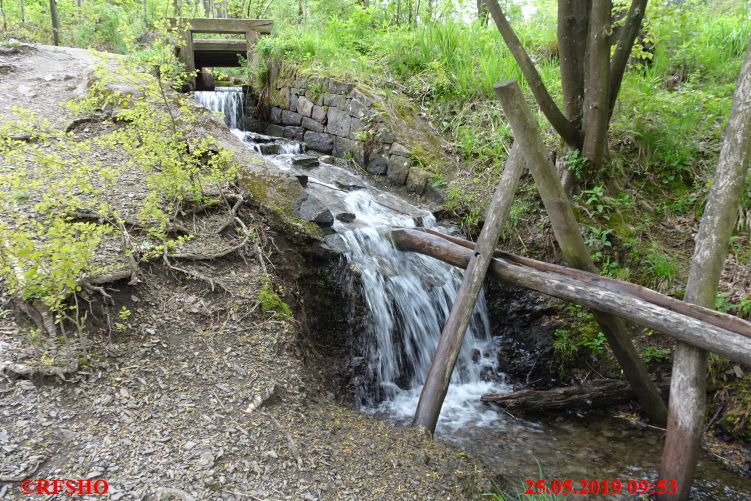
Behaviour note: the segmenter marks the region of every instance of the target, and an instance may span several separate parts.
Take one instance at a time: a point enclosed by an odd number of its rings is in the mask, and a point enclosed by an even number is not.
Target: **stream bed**
[[[423,226],[441,229],[430,212],[403,198],[375,187],[369,180],[348,169],[324,162],[295,165],[305,146],[292,141],[242,131],[242,91],[238,88],[226,88],[211,92],[197,92],[194,97],[208,109],[222,112],[233,133],[283,171],[291,171],[305,180],[309,198],[302,206],[312,213],[328,214],[326,245],[338,250],[358,273],[368,309],[367,332],[361,334],[366,340],[368,384],[358,399],[362,411],[400,426],[410,424],[444,322],[462,280],[462,271],[428,257],[396,250],[386,234],[390,228]],[[537,479],[540,467],[545,479],[573,479],[577,487],[580,479],[619,480],[625,485],[630,480],[656,480],[664,432],[643,424],[634,424],[605,415],[560,415],[532,420],[516,417],[479,402],[482,393],[511,391],[498,367],[498,339],[493,339],[485,299],[479,298],[436,429],[436,438],[454,445],[478,457],[505,478],[514,479],[516,491],[524,491],[526,478]],[[751,481],[724,470],[720,464],[705,453],[699,466],[693,495],[695,499],[751,500]],[[606,499],[634,499],[634,495],[608,495]]]

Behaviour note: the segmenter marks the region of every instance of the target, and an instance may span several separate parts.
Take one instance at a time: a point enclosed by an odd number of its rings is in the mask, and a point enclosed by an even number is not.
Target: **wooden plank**
[[[423,427],[433,433],[447,392],[453,370],[480,292],[505,221],[510,210],[518,183],[524,169],[524,162],[519,147],[515,145],[506,162],[502,177],[487,211],[486,218],[474,252],[470,252],[470,258],[463,281],[442,332],[433,360],[420,396],[412,426]]]
[[[207,52],[215,52],[215,51],[240,53],[245,55],[248,47],[246,40],[197,40],[193,39],[193,48],[194,52],[202,51]]]
[[[586,271],[598,272],[581,235],[581,230],[571,208],[568,198],[543,143],[538,124],[531,111],[517,82],[510,80],[495,85],[494,90],[502,105],[516,142],[520,143],[521,149],[543,202],[557,241],[567,264]],[[622,369],[626,378],[631,384],[638,396],[643,409],[653,423],[663,425],[667,420],[667,407],[651,378],[643,361],[635,349],[622,319],[600,312],[595,312],[594,315]]]
[[[489,266],[491,275],[508,284],[531,289],[560,299],[623,318],[637,324],[671,336],[686,343],[721,355],[731,360],[751,366],[751,338],[716,326],[654,304],[626,293],[613,291],[557,273],[539,270],[500,258],[494,258]],[[443,238],[413,229],[392,230],[392,239],[400,250],[417,252],[463,268],[467,266],[473,255],[473,251]]]
[[[251,31],[262,33],[271,33],[273,25],[273,20],[241,19],[221,19],[199,18],[194,18],[190,19],[183,19],[189,23],[191,31],[195,33],[244,33]]]

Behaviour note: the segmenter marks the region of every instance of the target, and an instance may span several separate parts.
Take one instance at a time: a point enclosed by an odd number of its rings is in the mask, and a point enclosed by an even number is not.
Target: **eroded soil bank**
[[[238,146],[236,159],[256,183],[239,215],[267,237],[266,256],[281,269],[268,268],[250,248],[207,263],[187,263],[180,265],[212,281],[192,279],[157,262],[142,266],[139,284],[120,281],[107,287],[114,300],[113,319],[123,306],[130,312],[121,329],[108,329],[106,317],[99,316],[85,336],[57,340],[57,349],[70,344],[87,362],[58,379],[38,375],[50,348],[49,340],[32,335],[31,325],[15,311],[3,283],[0,325],[0,449],[0,499],[29,499],[18,488],[22,479],[107,479],[111,499],[153,499],[170,496],[186,499],[472,499],[491,489],[491,472],[478,461],[447,445],[430,441],[408,429],[396,428],[338,403],[341,396],[332,391],[328,372],[319,364],[323,345],[306,335],[299,321],[260,309],[258,297],[264,270],[271,274],[275,285],[294,299],[295,287],[278,275],[283,268],[300,266],[302,262],[281,258],[282,251],[272,243],[276,232],[295,228],[297,239],[305,239],[305,226],[287,216],[288,205],[295,200],[297,182],[268,172],[263,160]],[[1,56],[4,68],[0,114],[7,117],[13,104],[46,116],[55,128],[66,129],[73,117],[63,103],[78,96],[78,83],[90,75],[95,62],[85,50],[32,46],[6,50]],[[236,141],[214,118],[196,125],[196,135],[212,133],[223,146]],[[217,244],[197,238],[190,243],[193,250]],[[139,187],[139,180],[126,177],[125,189]],[[138,205],[140,195],[126,196],[123,203]],[[199,227],[210,224],[197,213],[193,222]],[[103,131],[112,126],[108,117],[102,117]],[[95,121],[82,132],[97,133]],[[117,157],[96,151],[105,162]],[[101,311],[94,297],[91,315]]]

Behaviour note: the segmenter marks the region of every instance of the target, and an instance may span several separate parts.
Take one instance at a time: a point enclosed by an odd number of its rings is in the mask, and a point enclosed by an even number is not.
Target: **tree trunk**
[[[730,331],[699,319],[692,315],[677,312],[624,292],[610,290],[576,278],[517,263],[505,258],[493,258],[489,270],[490,274],[507,284],[527,288],[610,315],[615,315],[640,325],[671,336],[677,339],[719,354],[731,360],[744,364],[751,364],[751,324],[744,322],[745,328],[742,332]],[[398,249],[421,253],[462,268],[466,267],[473,255],[473,251],[443,238],[418,230],[401,229],[392,231],[391,236]]]
[[[751,160],[751,40],[739,79],[714,180],[695,241],[695,247],[690,268],[685,297],[686,301],[712,308],[715,303],[717,288],[726,256],[727,246],[734,229],[745,179]],[[706,353],[700,349],[680,343],[674,353],[668,425],[660,472],[661,477],[677,480],[678,494],[658,496],[660,500],[676,499],[683,500],[688,499],[695,472],[700,447],[706,408]]]
[[[59,22],[57,10],[56,0],[50,0],[50,10],[52,26],[53,38],[53,43],[56,47],[59,45]]]
[[[597,172],[603,161],[609,121],[610,59],[610,35],[612,31],[611,22],[612,4],[611,0],[597,0],[592,2],[590,17],[590,28],[589,45],[587,50],[588,62],[588,72],[585,89],[584,118],[584,140],[582,150],[583,156],[587,158],[592,172]]]
[[[581,133],[562,113],[549,93],[531,59],[525,51],[496,0],[484,0],[506,44],[516,61],[529,85],[538,105],[550,123],[567,144],[573,148],[580,149],[582,142]]]
[[[549,216],[553,230],[566,262],[571,266],[591,272],[597,271],[581,236],[580,229],[571,209],[568,199],[558,178],[555,169],[546,154],[537,124],[524,100],[521,90],[514,80],[495,85],[496,94],[501,100],[507,118],[514,134],[515,141],[519,142],[526,161]],[[620,363],[626,377],[639,397],[642,407],[653,422],[662,424],[666,422],[666,407],[655,385],[651,380],[644,364],[635,349],[621,319],[602,313],[594,313],[595,317],[603,331],[615,356]]]
[[[173,7],[175,15],[175,17],[181,17],[182,15],[181,5],[180,0],[173,0]]]
[[[621,32],[610,66],[610,92],[609,115],[612,115],[617,97],[625,71],[634,43],[639,32],[646,9],[648,0],[633,0],[626,20]]]
[[[582,122],[584,94],[584,66],[587,37],[589,26],[589,12],[586,0],[558,0],[558,16],[557,33],[562,91],[566,116],[576,128],[581,128]]]
[[[476,250],[472,253],[463,281],[444,327],[416,409],[413,426],[423,427],[434,433],[442,405],[446,395],[454,367],[479,295],[482,289],[490,262],[502,231],[504,223],[511,208],[518,183],[524,170],[524,161],[518,146],[514,146],[506,162],[504,171],[493,198],[487,210],[486,219],[477,243]]]
[[[4,7],[3,0],[0,0],[0,12],[2,12],[3,26],[3,30],[7,32],[7,22],[6,13]]]
[[[489,13],[487,5],[485,0],[477,0],[476,2],[478,19],[479,23],[483,26],[487,26],[489,18]]]

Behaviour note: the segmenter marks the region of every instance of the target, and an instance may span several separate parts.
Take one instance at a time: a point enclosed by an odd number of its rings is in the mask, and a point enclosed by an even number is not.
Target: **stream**
[[[293,157],[304,152],[304,144],[242,131],[243,109],[241,88],[219,88],[212,92],[196,92],[194,96],[205,108],[223,113],[228,126],[236,136],[285,171],[307,176],[309,193],[335,215],[349,215],[335,219],[325,243],[340,250],[351,266],[359,272],[368,309],[368,331],[363,334],[368,345],[366,360],[370,383],[358,397],[363,412],[398,424],[409,426],[443,326],[462,280],[463,271],[426,256],[398,251],[385,236],[389,228],[425,226],[442,230],[431,213],[398,196],[377,188],[364,177],[340,167],[322,162],[306,169],[293,165]],[[497,340],[493,340],[484,296],[479,297],[436,429],[436,438],[456,446],[476,456],[507,479],[517,479],[515,490],[524,491],[526,478],[574,479],[577,487],[579,479],[620,479],[625,486],[629,479],[655,481],[662,449],[663,431],[605,415],[560,415],[532,420],[515,417],[479,402],[482,393],[511,391],[498,369]],[[706,452],[699,465],[692,499],[751,500],[751,481],[726,471]],[[602,499],[635,499],[627,494],[610,495]],[[544,477],[537,477],[541,467]]]

